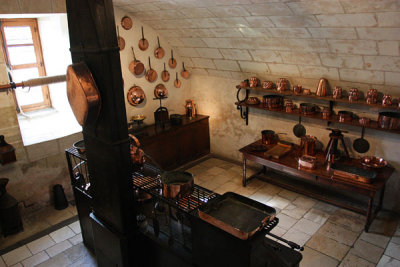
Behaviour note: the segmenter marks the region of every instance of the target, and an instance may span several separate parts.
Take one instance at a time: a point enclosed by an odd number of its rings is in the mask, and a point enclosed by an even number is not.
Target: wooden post
[[[135,233],[136,223],[133,197],[134,193],[132,184],[128,134],[119,50],[116,34],[113,8],[111,0],[66,0],[67,8],[70,43],[70,49],[73,63],[84,61],[91,71],[100,93],[102,101],[102,108],[96,122],[83,126],[83,134],[86,148],[87,162],[91,185],[91,192],[93,199],[93,208],[92,221],[96,255],[99,266],[130,266],[133,258],[130,254],[129,247]]]

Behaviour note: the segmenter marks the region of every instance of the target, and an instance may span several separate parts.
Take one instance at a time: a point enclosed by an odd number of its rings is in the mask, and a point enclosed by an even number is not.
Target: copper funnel
[[[326,96],[327,94],[327,80],[323,78],[321,78],[318,85],[316,93],[317,96]]]

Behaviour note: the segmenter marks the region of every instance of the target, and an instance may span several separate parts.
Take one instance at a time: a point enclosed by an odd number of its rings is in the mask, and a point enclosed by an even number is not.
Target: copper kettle
[[[129,133],[130,145],[130,154],[133,165],[134,164],[141,166],[143,165],[145,161],[144,158],[144,152],[143,150],[138,147],[140,147],[140,143],[139,141],[134,135],[130,134]]]
[[[323,78],[322,77],[319,81],[319,82],[316,93],[317,96],[326,96],[327,94],[327,80]]]

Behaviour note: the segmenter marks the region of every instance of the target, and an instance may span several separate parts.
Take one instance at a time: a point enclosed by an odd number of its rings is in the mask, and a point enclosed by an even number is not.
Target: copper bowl
[[[136,106],[143,102],[145,98],[145,94],[141,87],[137,86],[134,86],[130,88],[127,94],[127,98],[129,103],[134,106]]]
[[[352,121],[353,113],[349,111],[340,111],[338,112],[339,118],[339,122],[345,122]]]
[[[250,97],[245,101],[247,105],[248,104],[253,105],[257,105],[261,102],[260,101],[258,97]]]
[[[162,174],[160,179],[162,184],[162,195],[167,198],[173,198],[171,199],[180,198],[184,198],[188,196],[193,192],[194,188],[194,177],[191,173],[183,171],[167,171]]]
[[[368,156],[366,156],[361,158],[361,164],[366,167],[371,168],[382,168],[386,166],[387,166],[387,161],[380,157]]]

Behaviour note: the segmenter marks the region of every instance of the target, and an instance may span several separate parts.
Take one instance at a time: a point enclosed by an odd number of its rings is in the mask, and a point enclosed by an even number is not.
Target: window
[[[0,20],[2,41],[3,48],[6,60],[14,82],[19,82],[46,75],[37,23],[37,19],[4,19]],[[51,103],[48,86],[39,86],[31,88],[18,88],[15,92],[15,98],[17,106],[24,112],[36,110],[51,107]]]

